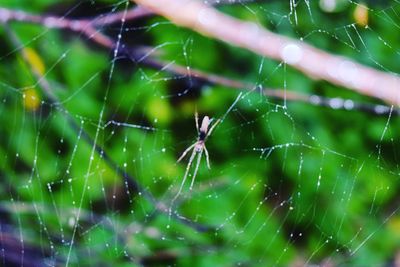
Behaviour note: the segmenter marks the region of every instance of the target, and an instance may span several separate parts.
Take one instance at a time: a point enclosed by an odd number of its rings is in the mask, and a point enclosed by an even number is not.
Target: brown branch
[[[124,16],[125,11],[122,11],[110,14],[96,18],[91,23],[95,26],[104,26],[117,23],[120,23],[122,18],[124,17],[125,21],[130,21],[145,17],[154,15],[154,13],[148,9],[145,8],[141,6],[137,6],[128,10]]]
[[[312,78],[325,80],[337,85],[345,87],[366,95],[375,97],[396,105],[400,105],[400,79],[396,74],[383,72],[370,67],[365,66],[345,57],[333,55],[300,41],[271,32],[253,22],[243,21],[222,13],[200,1],[194,0],[132,0],[171,20],[175,24],[189,28],[200,33],[249,50],[266,57],[284,62],[301,71]]]
[[[41,24],[49,28],[64,28],[75,31],[80,31],[89,25],[93,27],[98,26],[104,26],[120,22],[123,17],[127,21],[138,19],[147,16],[155,14],[148,9],[140,6],[137,6],[128,10],[124,16],[125,11],[118,12],[92,18],[82,19],[69,19],[65,17],[54,16],[48,15],[40,16],[42,15],[35,15],[22,11],[16,10],[12,10],[5,8],[0,8],[0,22],[17,21],[31,22]]]
[[[84,33],[88,37],[101,45],[109,48],[113,46],[114,42],[104,35],[100,34],[96,27],[101,27],[119,22],[123,19],[127,21],[137,19],[154,14],[152,12],[145,8],[137,6],[126,11],[117,12],[106,15],[88,19],[70,19],[63,17],[33,15],[24,11],[5,9],[7,8],[0,8],[0,22],[6,23],[10,21],[30,22],[33,23],[40,24],[48,28],[67,29],[72,31]]]

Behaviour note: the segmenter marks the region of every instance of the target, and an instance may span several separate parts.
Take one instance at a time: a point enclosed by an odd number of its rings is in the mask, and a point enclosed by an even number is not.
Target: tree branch
[[[177,25],[186,27],[205,35],[249,50],[266,57],[285,62],[312,78],[325,80],[334,84],[348,88],[365,95],[372,96],[396,105],[400,105],[400,79],[396,74],[383,72],[370,67],[365,66],[345,57],[333,55],[300,41],[271,32],[253,22],[243,21],[222,13],[200,1],[194,0],[131,0],[167,18]]]

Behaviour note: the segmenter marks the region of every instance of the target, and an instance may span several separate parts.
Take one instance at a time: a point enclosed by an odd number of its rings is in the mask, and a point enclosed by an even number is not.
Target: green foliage
[[[285,266],[297,263],[319,263],[329,259],[336,264],[356,266],[384,265],[393,258],[399,245],[400,221],[397,192],[399,183],[398,144],[400,129],[397,116],[381,117],[359,111],[345,111],[293,102],[267,98],[256,92],[248,93],[226,114],[240,92],[234,89],[206,84],[149,68],[120,57],[113,58],[112,51],[97,47],[83,35],[27,23],[13,22],[9,27],[23,45],[14,43],[9,33],[1,28],[0,64],[0,168],[2,179],[0,209],[9,215],[0,223],[9,225],[25,242],[50,252],[49,258],[76,266],[129,266],[142,264],[196,266],[230,266],[242,264],[252,266]],[[288,1],[259,2],[221,7],[222,11],[239,18],[258,22],[277,33],[303,40],[326,51],[345,56],[376,68],[398,72],[400,44],[396,38],[398,17],[380,7],[370,7],[369,29],[353,25],[354,2],[346,1],[333,13],[323,12],[316,1],[300,1],[296,9],[297,23]],[[140,42],[134,38],[150,40],[145,44],[157,48],[153,55],[163,60],[192,68],[270,87],[332,97],[345,97],[360,101],[375,102],[369,98],[305,76],[292,68],[178,27],[159,17],[137,21],[135,25],[125,25],[122,41]],[[211,171],[202,158],[193,191],[189,191],[190,175],[177,202],[171,200],[176,196],[187,166],[189,155],[181,163],[175,163],[182,152],[197,139],[193,113],[197,107],[201,119],[205,115],[215,118],[226,116],[206,142],[210,155]],[[22,1],[8,1],[7,7],[42,14],[68,7],[63,12],[73,11],[74,4],[68,2],[56,7],[56,1],[35,0],[28,6]],[[53,103],[22,56],[25,48],[33,49],[46,68],[44,77],[58,101]],[[122,10],[125,4],[111,1],[95,1],[88,6],[104,14],[104,6]],[[119,31],[119,24],[101,30],[113,36]],[[129,178],[141,185],[139,191],[127,187]],[[211,227],[207,231],[196,230],[193,224]],[[158,205],[149,200],[148,192],[153,195]],[[399,5],[392,3],[389,8],[399,11]],[[138,31],[143,26],[152,26]]]

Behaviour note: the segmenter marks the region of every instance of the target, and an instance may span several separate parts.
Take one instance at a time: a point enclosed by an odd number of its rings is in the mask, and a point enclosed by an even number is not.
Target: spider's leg
[[[187,178],[190,167],[196,154],[196,150],[194,148],[193,151],[191,155],[187,166],[186,169],[181,185],[178,192],[175,196],[172,201],[173,204],[175,201],[179,196],[183,188],[185,182]]]
[[[196,144],[195,142],[194,144],[193,144],[184,151],[181,155],[177,161],[178,162],[180,162],[186,155]]]
[[[196,125],[197,133],[199,133],[199,122],[197,108],[196,106],[195,111],[195,121]]]
[[[204,148],[206,159],[208,169],[212,169],[210,167],[209,157],[209,154],[207,149],[205,145],[204,144]]]
[[[203,151],[202,149],[198,154],[198,157],[196,165],[192,179],[189,190],[192,191],[193,186],[197,172],[200,164],[201,158]]]
[[[210,134],[211,136],[211,134],[214,129],[221,121],[221,119],[218,119],[212,126],[207,133],[207,138]]]

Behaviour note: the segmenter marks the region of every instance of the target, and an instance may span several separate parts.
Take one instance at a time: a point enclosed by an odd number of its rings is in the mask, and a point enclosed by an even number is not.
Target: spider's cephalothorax
[[[190,190],[192,190],[194,182],[199,166],[201,158],[203,151],[205,151],[207,165],[210,170],[209,155],[205,145],[205,142],[207,138],[212,132],[216,126],[221,120],[218,120],[212,125],[210,129],[208,129],[212,121],[208,116],[205,116],[202,121],[200,129],[199,126],[198,115],[196,111],[195,116],[196,128],[198,132],[198,137],[197,141],[185,150],[180,157],[177,162],[180,162],[186,155],[192,149],[192,153],[189,160],[181,186],[178,192],[177,196],[179,195],[182,189],[187,177],[192,163],[197,153],[198,155],[197,163],[193,175],[190,187]]]

